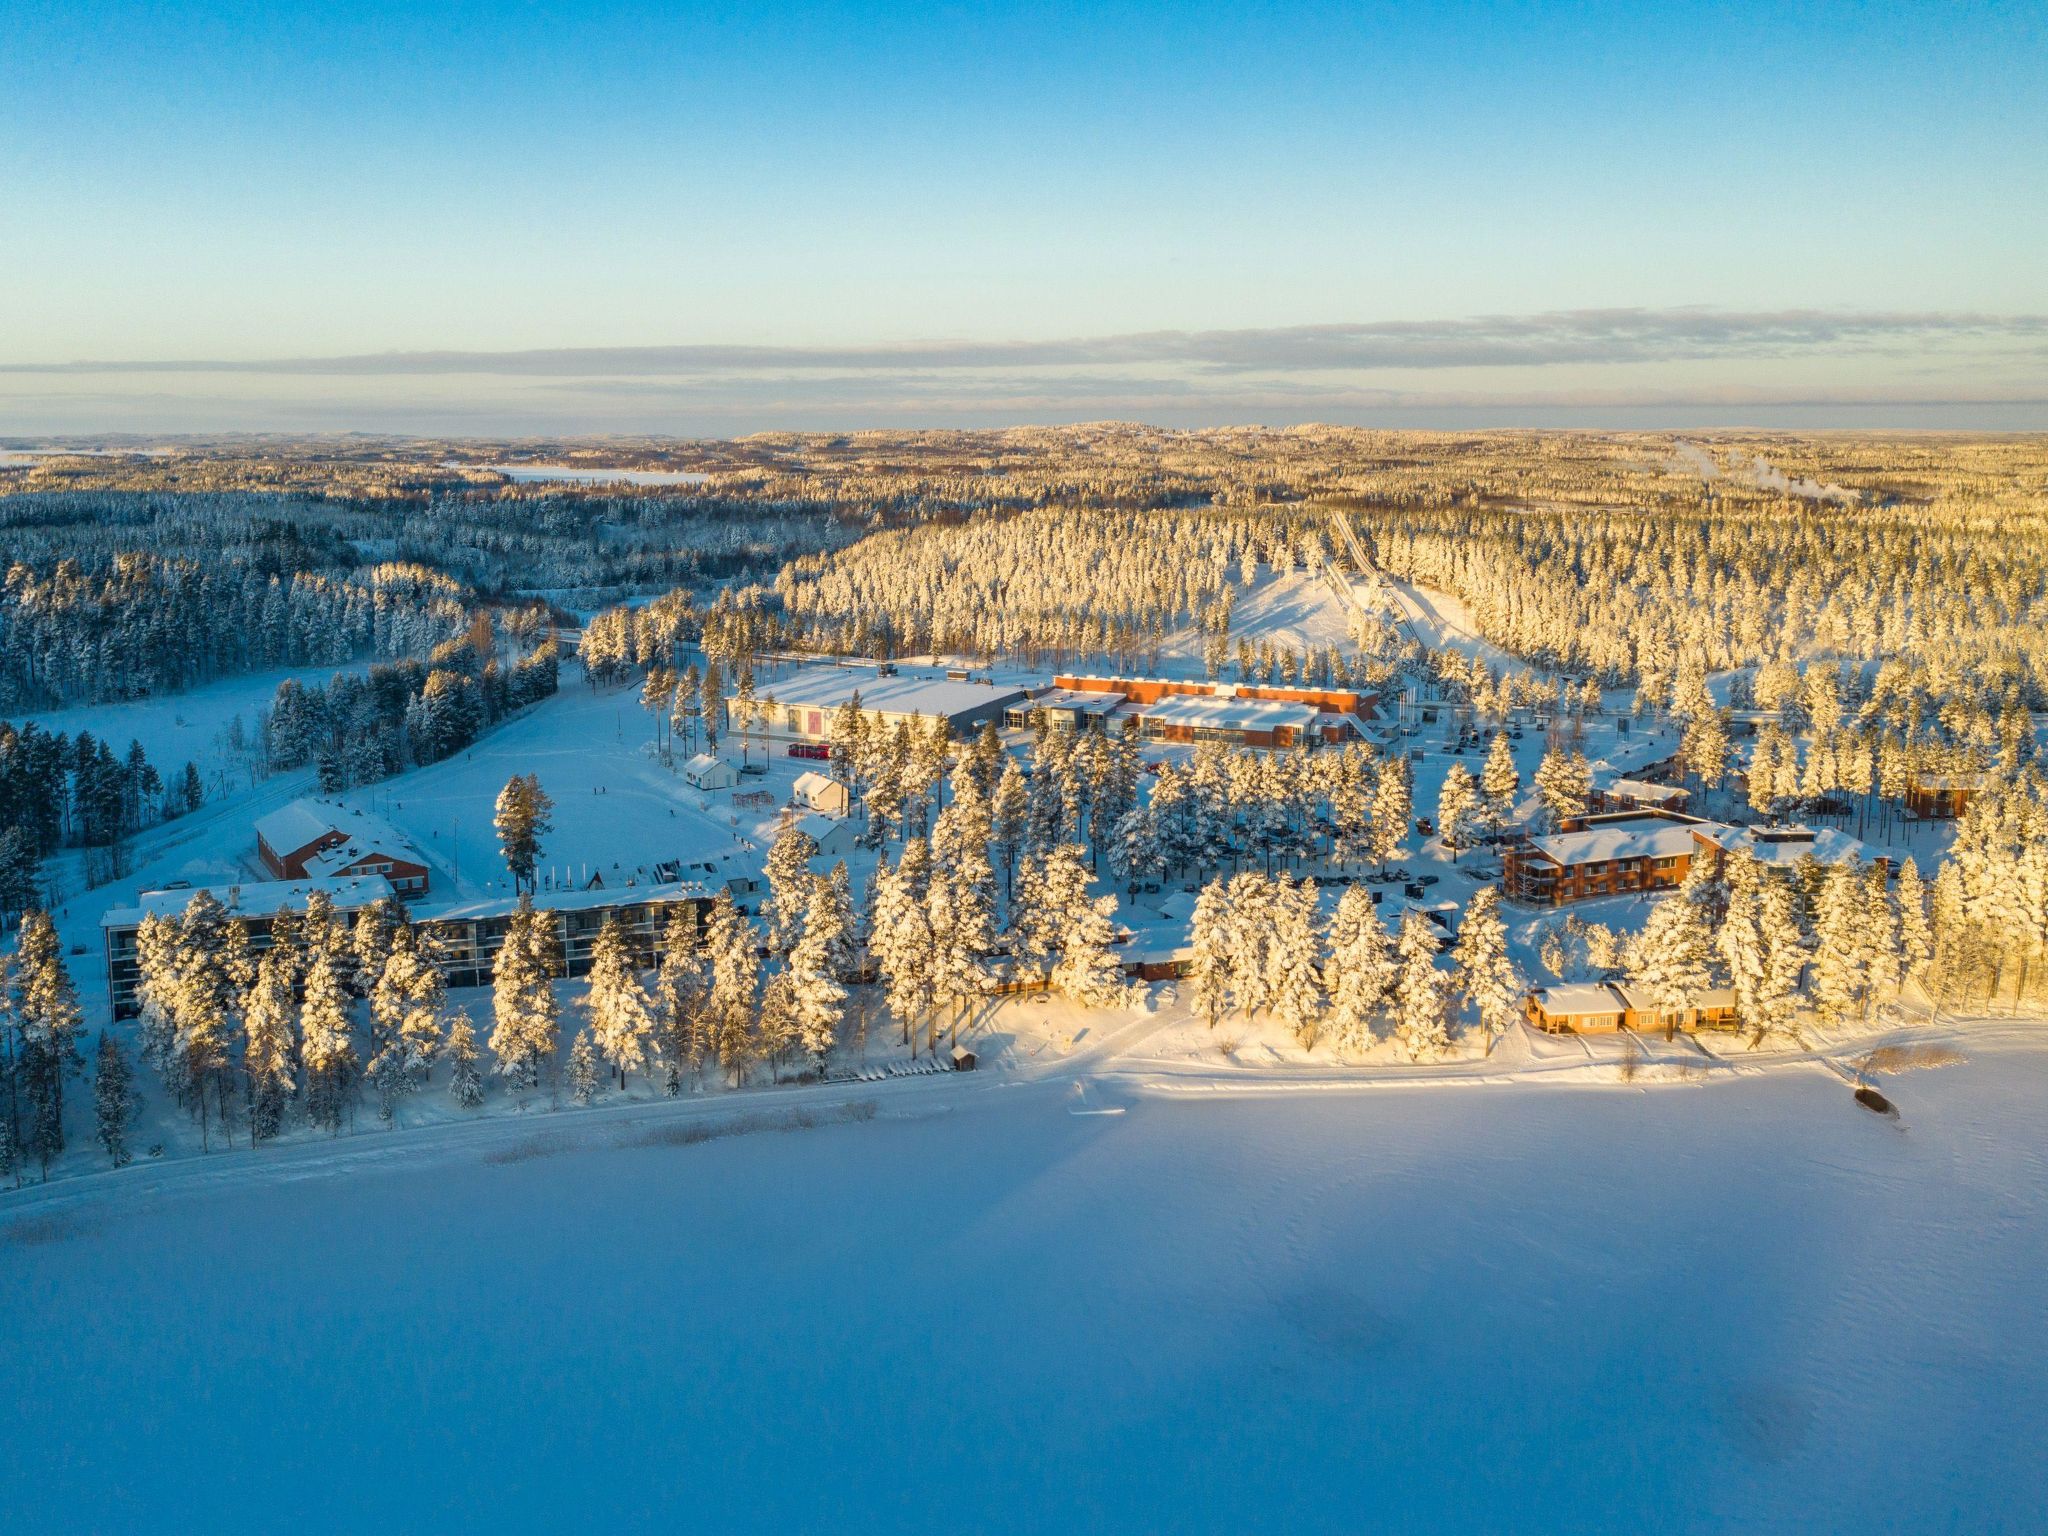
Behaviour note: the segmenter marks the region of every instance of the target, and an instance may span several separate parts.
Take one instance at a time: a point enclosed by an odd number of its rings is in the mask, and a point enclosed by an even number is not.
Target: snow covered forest
[[[716,1362],[703,1313],[741,1289],[718,1337],[747,1337],[763,1294],[781,1295],[777,1370],[796,1377],[864,1347],[863,1385],[926,1368],[932,1398],[958,1389],[921,1298],[883,1341],[846,1275],[881,1266],[874,1294],[935,1296],[1040,1381],[1039,1320],[1082,1307],[1080,1355],[1130,1374],[1132,1328],[1177,1362],[1221,1339],[1356,1408],[1362,1379],[1435,1403],[1444,1362],[1381,1320],[1404,1285],[1417,1317],[1491,1315],[1466,1367],[1491,1384],[1544,1317],[1589,1330],[1544,1358],[1589,1364],[1588,1400],[1612,1401],[1612,1308],[1585,1306],[1586,1274],[1660,1276],[1682,1251],[1693,1331],[1666,1380],[1756,1331],[1758,1266],[1782,1296],[1853,1298],[1822,1376],[1850,1380],[1896,1343],[1938,1354],[1957,1294],[2008,1338],[2036,1256],[2010,1191],[2029,1189],[2048,978],[2048,700],[2043,697],[2048,452],[2029,439],[1161,430],[777,435],[730,443],[180,442],[0,459],[0,1277],[121,1297],[224,1310],[207,1336],[251,1346],[236,1374],[280,1369],[239,1297],[175,1284],[225,1258],[317,1338],[341,1285],[351,1324],[395,1306],[411,1351],[420,1244],[473,1266],[478,1238],[548,1269],[535,1294],[574,1294],[595,1251],[645,1290],[556,1324],[611,1385],[653,1367],[673,1404],[672,1359]],[[1804,1405],[1743,1382],[1687,1413],[1771,1467],[1800,1452]],[[524,1339],[532,1324],[466,1292],[430,1369],[458,1374],[471,1328]],[[255,826],[302,815],[343,840],[281,877]],[[354,1261],[280,1282],[312,1233],[347,1233]],[[1641,1359],[1674,1345],[1655,1301],[1624,1309]],[[52,1351],[28,1351],[38,1402],[79,1399]],[[1962,1220],[1996,1261],[1959,1287],[1949,1247]],[[718,1397],[775,1405],[751,1346]],[[1834,1227],[1877,1211],[1871,1250],[1842,1251]],[[1532,1411],[1527,1464],[1554,1462],[1551,1422]],[[193,1223],[200,1199],[267,1214]],[[1019,1327],[1015,1276],[1046,1275]],[[1160,1236],[1123,1242],[1134,1198]],[[1016,1210],[1058,1240],[1019,1249]],[[369,872],[400,857],[408,900]]]
[[[12,1169],[46,1168],[66,1144],[60,1085],[96,1059],[127,1093],[161,1092],[208,1144],[343,1129],[365,1104],[387,1125],[430,1088],[460,1109],[823,1078],[876,1051],[929,1060],[987,1027],[1013,997],[1056,997],[1066,1015],[1183,1016],[1195,1053],[1257,1037],[1305,1062],[1487,1062],[1520,1027],[1530,988],[1621,984],[1669,1036],[1725,992],[1741,1047],[1788,1050],[1916,1008],[2039,1010],[2048,996],[2048,775],[2042,764],[2043,462],[2030,441],[1569,434],[1186,433],[1107,427],[693,443],[195,443],[36,457],[0,470],[9,575],[0,608],[0,686],[21,721],[0,732],[0,917],[24,924],[5,1020]],[[1372,716],[1353,740],[1287,753],[1204,741],[1165,747],[1137,730],[977,729],[837,709],[817,755],[845,802],[821,830],[786,812],[725,835],[751,849],[761,894],[669,925],[660,965],[642,970],[610,931],[587,978],[571,979],[526,917],[488,996],[449,999],[433,937],[393,901],[343,921],[313,907],[261,954],[206,890],[142,925],[140,1024],[105,1033],[36,913],[149,859],[169,821],[289,787],[405,798],[412,777],[466,757],[509,722],[575,708],[666,784],[691,753],[766,757],[780,678],[806,656],[852,656],[1042,687],[1054,670],[1362,693]],[[1552,911],[1517,904],[1501,864],[1508,848],[1609,808],[1602,757],[1662,740],[1665,782],[1718,827],[1824,826],[1855,854],[1776,861],[1746,850],[1697,858],[1673,892]],[[226,725],[249,786],[115,743],[125,705],[292,667]],[[471,825],[497,820],[511,886],[538,899],[548,778],[527,763]],[[1938,823],[1923,814],[1928,783],[1966,787]],[[1147,946],[1173,954],[1166,988],[1130,960]],[[59,880],[45,864],[71,848],[109,850]],[[63,706],[108,709],[67,735]]]

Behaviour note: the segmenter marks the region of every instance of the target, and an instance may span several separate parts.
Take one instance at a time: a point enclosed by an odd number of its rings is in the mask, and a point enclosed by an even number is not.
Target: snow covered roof
[[[321,839],[337,826],[338,807],[302,797],[258,819],[253,826],[257,836],[274,852],[282,857],[296,852]]]
[[[1031,707],[1070,710],[1089,715],[1099,715],[1111,713],[1125,703],[1127,696],[1117,692],[1050,687],[1033,692],[1028,701]]]
[[[345,878],[327,878],[223,884],[141,892],[132,906],[107,909],[99,921],[103,929],[138,927],[146,916],[179,916],[202,889],[210,893],[232,915],[267,917],[286,909],[302,910],[312,893],[325,892],[338,910],[349,911],[395,895],[390,882],[380,874]]]
[[[371,813],[340,806],[331,806],[333,829],[343,834],[347,841],[307,860],[308,874],[332,875],[367,857],[384,856],[415,864],[423,863],[414,843],[381,817]]]
[[[953,716],[1026,699],[1023,688],[948,679],[941,675],[879,675],[833,666],[808,668],[756,688],[757,703],[835,709],[859,693],[863,711],[897,715]]]
[[[815,770],[811,770],[799,775],[793,783],[793,791],[800,798],[815,803],[819,796],[836,800],[850,798],[847,789],[841,782]]]
[[[1191,905],[1184,910],[1178,909],[1170,897],[1160,903],[1161,910],[1133,903],[1121,907],[1117,914],[1117,922],[1131,937],[1131,948],[1149,953],[1164,954],[1185,946],[1189,941],[1192,911]]]
[[[539,911],[575,911],[692,899],[710,899],[713,893],[698,882],[688,881],[639,886],[626,886],[573,891],[561,890],[544,892],[535,898],[534,905]],[[519,906],[517,897],[495,896],[414,908],[413,917],[418,922],[479,920],[509,914]]]
[[[1866,844],[1839,829],[1796,826],[1716,827],[1705,834],[1728,854],[1746,850],[1767,865],[1790,867],[1809,854],[1823,864],[1866,863],[1879,856]]]
[[[1956,790],[1980,790],[1989,781],[1990,775],[1983,771],[1965,771],[1946,773],[1925,773],[1916,771],[1910,776],[1914,786],[1927,791]]]
[[[1558,833],[1532,839],[1531,846],[1537,854],[1562,866],[1631,859],[1672,857],[1690,853],[1695,849],[1694,830],[1709,833],[1715,824],[1692,821],[1675,821],[1645,816],[1628,818],[1594,825],[1577,832]]]
[[[686,775],[699,775],[717,768],[722,761],[717,755],[710,753],[699,753],[688,759],[683,766],[683,770]]]
[[[1735,993],[1729,988],[1710,988],[1690,995],[1684,1007],[1693,1010],[1734,1009]],[[1653,1000],[1643,988],[1617,984],[1611,989],[1621,995],[1631,1009],[1639,1012],[1652,1013],[1658,1011]]]
[[[800,818],[794,823],[795,829],[804,832],[823,848],[827,839],[836,835],[840,829],[849,825],[843,819],[819,813],[813,813]]]
[[[1616,986],[1602,984],[1570,984],[1538,989],[1532,994],[1545,1013],[1552,1017],[1558,1017],[1621,1012],[1626,1005]]]
[[[1648,765],[1665,761],[1675,756],[1676,748],[1670,741],[1653,734],[1647,734],[1617,743],[1600,758],[1589,765],[1594,786],[1601,787]]]
[[[1314,725],[1320,713],[1313,705],[1283,701],[1197,695],[1171,695],[1138,709],[1142,718],[1178,726],[1267,731],[1282,728],[1306,729]]]
[[[1611,796],[1652,804],[1660,804],[1688,799],[1690,792],[1680,787],[1652,783],[1647,781],[1625,778],[1615,778],[1604,786],[1604,792]]]

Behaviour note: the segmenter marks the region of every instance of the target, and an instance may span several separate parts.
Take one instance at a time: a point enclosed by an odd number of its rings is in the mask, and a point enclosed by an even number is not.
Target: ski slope
[[[1649,1092],[1523,1082],[1450,1090],[1176,1094],[1144,1072],[1096,1073],[1083,1103],[1064,1078],[949,1078],[771,1096],[748,1118],[659,1105],[288,1149],[273,1163],[225,1158],[53,1190],[0,1216],[0,1369],[34,1417],[0,1443],[0,1501],[14,1533],[243,1527],[288,1509],[294,1530],[916,1531],[1173,1530],[2037,1530],[2043,1498],[2048,1158],[2036,1129],[2048,1054],[2028,1031],[1985,1032],[1967,1064],[1896,1080],[1897,1123],[1857,1110],[1838,1078],[1816,1069]]]

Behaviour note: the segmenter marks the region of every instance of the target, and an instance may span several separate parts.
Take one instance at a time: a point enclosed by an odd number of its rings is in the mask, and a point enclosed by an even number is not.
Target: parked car
[[[1440,877],[1434,874],[1423,874],[1415,877],[1414,883],[1419,886],[1427,887],[1439,883]]]

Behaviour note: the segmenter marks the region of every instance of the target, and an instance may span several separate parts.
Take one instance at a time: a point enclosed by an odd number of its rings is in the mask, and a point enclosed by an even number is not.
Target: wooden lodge
[[[1915,771],[1908,774],[1904,797],[1905,808],[1914,816],[1924,819],[1948,820],[1960,817],[1974,796],[1982,791],[1987,776],[1981,772],[1936,773]]]
[[[1682,1029],[1733,1028],[1738,1024],[1732,990],[1716,988],[1702,993],[1673,1017],[1654,1010],[1640,989],[1612,983],[1588,983],[1533,989],[1525,1000],[1525,1017],[1534,1028],[1555,1034],[1615,1033],[1624,1030],[1661,1033],[1671,1023]]]

